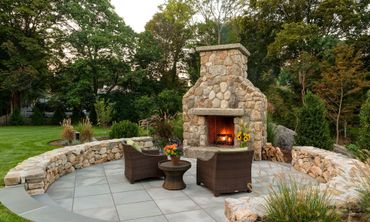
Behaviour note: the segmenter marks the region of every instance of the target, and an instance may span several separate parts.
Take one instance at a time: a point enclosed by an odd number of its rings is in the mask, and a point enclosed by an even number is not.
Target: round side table
[[[183,176],[186,171],[191,168],[191,163],[188,161],[182,160],[181,159],[177,165],[173,165],[172,161],[166,160],[168,161],[162,161],[158,163],[158,167],[163,171],[165,175],[165,179],[163,184],[162,187],[168,190],[179,190],[183,189],[187,186],[186,185],[183,180]]]

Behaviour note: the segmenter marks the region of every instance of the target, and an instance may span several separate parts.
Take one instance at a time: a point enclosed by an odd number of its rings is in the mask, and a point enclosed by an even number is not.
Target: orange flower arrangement
[[[177,148],[177,144],[171,144],[173,145],[169,145],[165,146],[163,150],[164,150],[164,154],[167,156],[181,156],[182,154],[181,150]]]

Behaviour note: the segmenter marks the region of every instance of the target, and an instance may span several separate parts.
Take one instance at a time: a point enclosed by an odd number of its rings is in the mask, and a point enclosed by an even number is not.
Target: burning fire
[[[224,128],[220,131],[221,132],[217,134],[216,142],[219,144],[226,145],[232,145],[233,143],[233,134],[231,130],[229,129]]]

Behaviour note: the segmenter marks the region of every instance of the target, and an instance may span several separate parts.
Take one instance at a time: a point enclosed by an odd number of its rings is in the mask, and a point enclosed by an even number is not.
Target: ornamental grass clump
[[[72,122],[70,118],[66,119],[64,119],[61,125],[62,125],[63,128],[61,136],[64,140],[68,141],[68,144],[72,144],[74,137],[74,129],[72,125]]]
[[[359,209],[364,216],[369,222],[370,220],[370,163],[365,163],[365,164],[361,166],[358,164],[356,164],[357,172],[358,172],[357,177],[359,179],[360,185],[357,189],[360,195]]]
[[[277,189],[272,190],[266,199],[266,203],[265,207],[266,211],[266,215],[263,221],[272,222],[309,222],[313,221],[318,222],[329,222],[340,221],[340,218],[335,209],[335,208],[330,205],[330,196],[325,192],[321,192],[318,187],[304,186],[299,186],[296,182],[292,180],[287,183],[281,180],[278,183]]]
[[[81,121],[77,127],[77,129],[80,133],[80,141],[81,143],[90,142],[92,140],[93,136],[93,128],[89,118],[87,117]]]

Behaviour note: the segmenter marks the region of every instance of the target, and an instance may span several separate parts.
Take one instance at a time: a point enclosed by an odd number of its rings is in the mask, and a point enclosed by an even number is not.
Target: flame
[[[219,136],[217,139],[217,141],[222,142],[232,143],[233,141],[233,134],[232,129],[227,128],[223,128],[218,132],[223,136]]]
[[[233,134],[231,129],[229,129],[223,128],[220,132],[219,134]]]

